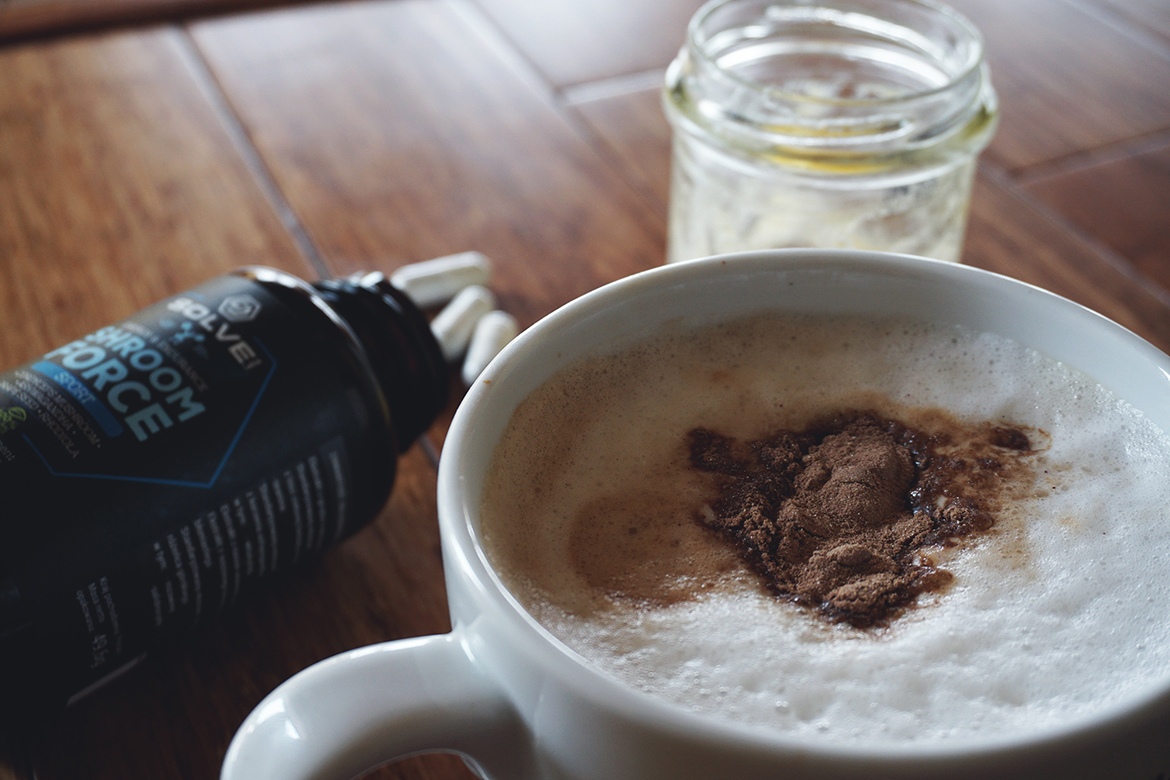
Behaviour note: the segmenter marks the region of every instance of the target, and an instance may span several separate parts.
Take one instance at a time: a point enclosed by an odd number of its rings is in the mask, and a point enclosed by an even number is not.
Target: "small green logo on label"
[[[14,429],[21,423],[27,420],[27,412],[23,407],[15,406],[17,407],[0,408],[0,434],[6,433]]]

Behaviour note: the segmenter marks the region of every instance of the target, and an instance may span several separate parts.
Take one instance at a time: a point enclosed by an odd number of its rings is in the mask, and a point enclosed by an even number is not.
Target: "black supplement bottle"
[[[369,522],[386,503],[400,455],[428,428],[448,400],[447,366],[425,319],[409,299],[376,273],[309,284],[278,270],[253,267],[232,272],[78,339],[0,377],[0,700],[8,717],[51,712],[136,663],[152,646],[185,633],[238,600],[257,580],[305,562]]]

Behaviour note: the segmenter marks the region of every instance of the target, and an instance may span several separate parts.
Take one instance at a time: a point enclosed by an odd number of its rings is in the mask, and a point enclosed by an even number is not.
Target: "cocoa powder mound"
[[[694,429],[687,435],[691,467],[712,477],[718,497],[699,520],[730,542],[776,595],[819,610],[828,619],[864,628],[887,624],[924,592],[941,590],[953,577],[933,564],[919,551],[930,545],[944,545],[991,528],[997,490],[1015,462],[1032,451],[1024,431],[986,424],[961,431],[965,443],[957,455],[950,434],[926,434],[872,413],[844,413],[801,432],[782,430],[747,444],[704,428]]]

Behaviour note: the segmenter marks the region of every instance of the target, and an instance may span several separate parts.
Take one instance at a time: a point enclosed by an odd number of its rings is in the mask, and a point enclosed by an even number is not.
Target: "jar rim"
[[[705,43],[711,36],[702,30],[702,26],[719,10],[730,5],[758,2],[762,7],[840,8],[844,3],[840,0],[817,0],[813,3],[795,0],[708,0],[694,15],[688,24],[685,41],[686,51],[737,85],[776,96],[786,100],[814,105],[863,107],[867,106],[886,107],[925,100],[944,94],[956,86],[975,77],[983,78],[979,72],[984,68],[984,39],[977,27],[963,15],[949,6],[933,0],[861,0],[867,2],[919,8],[944,18],[968,36],[972,49],[970,60],[960,73],[949,74],[946,83],[928,89],[912,90],[895,97],[825,97],[803,94],[746,78],[723,67],[716,57],[707,50]]]

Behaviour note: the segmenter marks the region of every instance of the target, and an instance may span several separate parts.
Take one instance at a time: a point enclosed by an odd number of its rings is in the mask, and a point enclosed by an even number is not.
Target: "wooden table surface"
[[[658,86],[698,0],[370,0],[290,6],[223,0],[0,0],[0,368],[15,365],[225,270],[245,264],[270,264],[310,278],[379,269],[473,248],[491,256],[497,269],[492,285],[501,303],[525,325],[597,285],[663,262],[670,134],[659,105]],[[1165,0],[955,0],[983,31],[1003,116],[997,136],[981,160],[963,261],[1052,289],[1112,317],[1164,349],[1170,349],[1170,9]],[[322,563],[269,587],[228,615],[72,708],[37,739],[7,740],[0,778],[156,780],[215,777],[228,742],[244,716],[275,685],[320,658],[369,643],[449,630],[435,517],[435,459],[457,397],[422,445],[406,454],[392,499],[374,524],[330,553]],[[468,778],[467,770],[451,756],[426,756],[376,770],[377,778]]]

